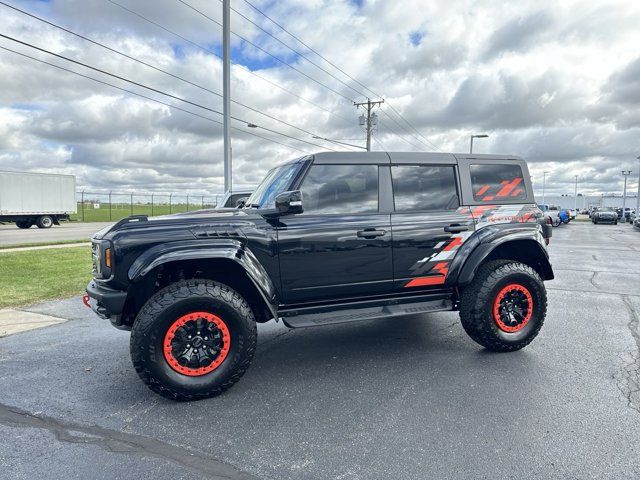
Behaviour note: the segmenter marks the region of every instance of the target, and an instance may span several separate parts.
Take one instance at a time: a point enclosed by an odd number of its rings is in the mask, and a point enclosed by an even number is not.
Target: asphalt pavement
[[[89,241],[92,234],[100,230],[106,226],[115,223],[113,222],[79,223],[71,222],[62,222],[59,226],[55,225],[48,229],[40,229],[34,226],[28,229],[19,229],[13,224],[0,225],[0,246],[5,245],[12,245],[28,243],[34,243],[53,242],[73,240],[84,240]]]
[[[628,226],[574,223],[555,228],[550,250],[557,279],[548,283],[549,305],[547,320],[538,338],[524,350],[508,354],[488,353],[469,339],[460,326],[457,313],[440,313],[422,317],[292,330],[273,322],[259,326],[259,346],[251,368],[238,384],[217,399],[178,404],[155,395],[140,382],[129,361],[128,333],[115,330],[84,307],[78,298],[38,305],[28,310],[70,318],[69,322],[0,339],[0,478],[155,478],[159,479],[232,478],[295,479],[598,478],[640,478],[640,334],[640,232]]]

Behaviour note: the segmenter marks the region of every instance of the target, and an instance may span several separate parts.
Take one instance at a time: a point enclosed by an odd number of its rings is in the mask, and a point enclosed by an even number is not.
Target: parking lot
[[[65,323],[0,339],[0,478],[267,478],[272,479],[477,478],[640,478],[640,232],[624,224],[615,226],[573,222],[555,229],[550,248],[556,279],[548,283],[549,305],[547,320],[538,338],[526,349],[512,354],[494,354],[483,350],[464,334],[456,313],[441,313],[423,317],[343,325],[293,331],[273,322],[259,326],[259,347],[250,370],[240,382],[221,397],[193,403],[174,403],[155,395],[139,381],[129,361],[128,333],[115,330],[84,307],[78,298],[37,305],[28,309],[70,319]]]

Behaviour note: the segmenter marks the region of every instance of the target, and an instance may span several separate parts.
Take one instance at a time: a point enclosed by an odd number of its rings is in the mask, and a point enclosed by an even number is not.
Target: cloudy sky
[[[622,168],[634,170],[628,187],[635,189],[640,151],[640,8],[638,0],[465,1],[323,0],[232,0],[232,30],[244,39],[232,35],[232,114],[237,118],[233,134],[234,186],[254,186],[270,166],[305,153],[338,147],[313,135],[362,145],[365,138],[353,102],[380,95],[387,101],[377,112],[379,120],[372,147],[377,150],[414,151],[419,150],[468,151],[470,133],[487,133],[491,137],[475,141],[474,152],[516,154],[527,158],[537,188],[547,170],[547,191],[558,194],[573,192],[574,175],[580,175],[580,190],[586,193],[621,192]],[[102,190],[214,193],[222,190],[222,155],[221,98],[211,92],[222,92],[221,39],[221,4],[218,0],[1,0],[148,64],[151,68],[0,4],[0,33],[192,102],[186,103],[46,54],[2,37],[0,45],[142,95],[149,100],[0,49],[0,169],[74,173],[80,187]],[[259,9],[307,44],[303,45],[260,14]],[[177,110],[152,99],[181,108]]]

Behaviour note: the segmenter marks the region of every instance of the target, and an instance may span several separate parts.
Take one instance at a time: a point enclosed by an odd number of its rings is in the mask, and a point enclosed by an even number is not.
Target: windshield
[[[269,171],[263,180],[246,202],[246,207],[271,208],[275,206],[275,197],[280,193],[286,191],[300,167],[301,163],[297,163],[287,164],[277,167]]]
[[[612,212],[614,211],[612,207],[602,207],[598,209],[600,210],[598,211],[605,212]]]

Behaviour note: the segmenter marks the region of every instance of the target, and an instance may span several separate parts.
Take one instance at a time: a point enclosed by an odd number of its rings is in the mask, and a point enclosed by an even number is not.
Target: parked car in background
[[[618,224],[618,216],[616,210],[612,207],[599,207],[597,211],[592,215],[592,221],[594,224],[603,223],[607,223]]]
[[[236,190],[227,192],[223,198],[215,208],[238,208],[238,201],[247,198],[252,194],[252,190]]]
[[[570,222],[570,211],[565,209],[559,208],[558,213],[559,211],[559,217],[562,223],[567,224]]]
[[[633,227],[639,230],[640,230],[640,217],[637,217],[637,215],[633,222]]]
[[[636,212],[632,209],[628,207],[624,209],[624,215],[625,221],[630,221],[630,217],[632,213],[634,213]]]
[[[570,220],[571,220],[575,219],[578,213],[577,209],[569,209],[569,214]]]
[[[556,227],[560,225],[561,221],[558,210],[557,206],[546,204],[538,204],[538,206],[543,212],[546,218],[550,219],[550,222],[552,226]]]

